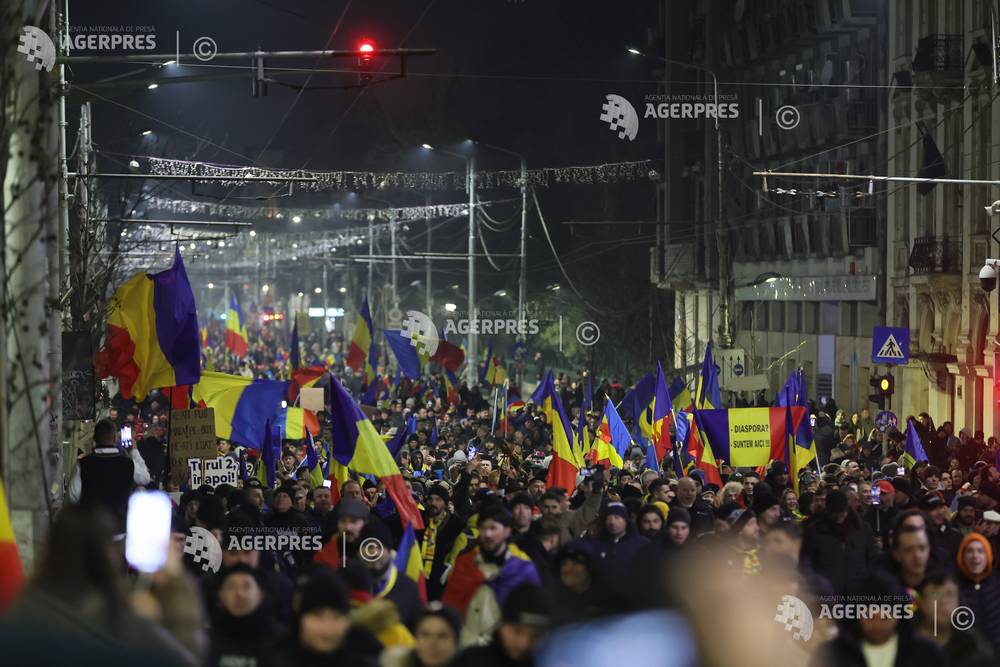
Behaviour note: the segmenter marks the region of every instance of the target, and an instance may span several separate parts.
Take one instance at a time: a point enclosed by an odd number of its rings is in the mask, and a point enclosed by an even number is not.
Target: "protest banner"
[[[172,482],[182,485],[188,483],[190,475],[189,459],[215,459],[218,453],[213,408],[197,408],[195,409],[173,410],[171,414],[169,449]]]

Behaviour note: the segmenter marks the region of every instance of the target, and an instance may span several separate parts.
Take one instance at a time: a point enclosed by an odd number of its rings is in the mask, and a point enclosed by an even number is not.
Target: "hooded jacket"
[[[975,616],[975,628],[990,641],[996,654],[1000,656],[1000,574],[994,568],[992,548],[988,539],[979,533],[973,532],[965,536],[960,545],[956,557],[956,562],[959,572],[959,592],[960,604],[971,609]],[[965,550],[973,541],[983,544],[987,559],[987,567],[981,574],[973,575],[965,564],[963,556]]]

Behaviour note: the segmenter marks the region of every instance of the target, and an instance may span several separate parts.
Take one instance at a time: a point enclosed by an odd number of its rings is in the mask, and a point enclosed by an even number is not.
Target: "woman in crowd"
[[[414,626],[414,637],[415,643],[412,648],[397,648],[385,650],[381,662],[382,667],[443,667],[451,661],[457,651],[462,624],[461,614],[439,602],[432,602],[418,617]]]

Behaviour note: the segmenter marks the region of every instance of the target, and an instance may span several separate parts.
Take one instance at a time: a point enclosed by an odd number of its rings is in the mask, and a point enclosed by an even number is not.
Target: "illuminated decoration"
[[[263,183],[286,185],[279,181],[246,181],[247,176],[259,179],[293,177],[314,179],[296,184],[302,190],[317,191],[339,190],[346,191],[398,189],[429,191],[463,191],[467,188],[465,172],[401,172],[288,170],[213,164],[201,162],[149,157],[148,162],[151,175],[189,176],[195,181],[200,176],[231,178],[233,180],[211,181],[227,187]],[[548,187],[559,184],[597,184],[645,180],[655,164],[651,159],[594,165],[538,168],[527,171],[528,185],[535,187]],[[477,190],[519,189],[521,185],[521,170],[476,172],[475,182]]]
[[[324,222],[342,220],[364,222],[398,222],[450,217],[464,217],[468,215],[468,203],[419,206],[345,209],[287,208],[277,209],[273,207],[234,205],[153,197],[149,197],[142,202],[146,210],[152,209],[174,213],[221,217],[229,219],[285,219],[322,218]],[[520,201],[519,197],[479,202],[477,208]]]

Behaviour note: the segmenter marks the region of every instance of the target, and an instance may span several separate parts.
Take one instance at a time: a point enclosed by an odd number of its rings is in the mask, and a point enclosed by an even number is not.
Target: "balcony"
[[[914,72],[940,72],[956,70],[960,73],[963,67],[963,36],[959,34],[932,34],[919,39],[912,66]]]
[[[914,239],[908,263],[913,275],[960,273],[962,260],[960,240],[946,237],[923,237]]]
[[[932,34],[919,39],[912,65],[914,85],[918,86],[917,93],[929,103],[947,103],[961,98],[964,92],[962,87],[964,72],[964,59],[963,36],[959,34]]]

